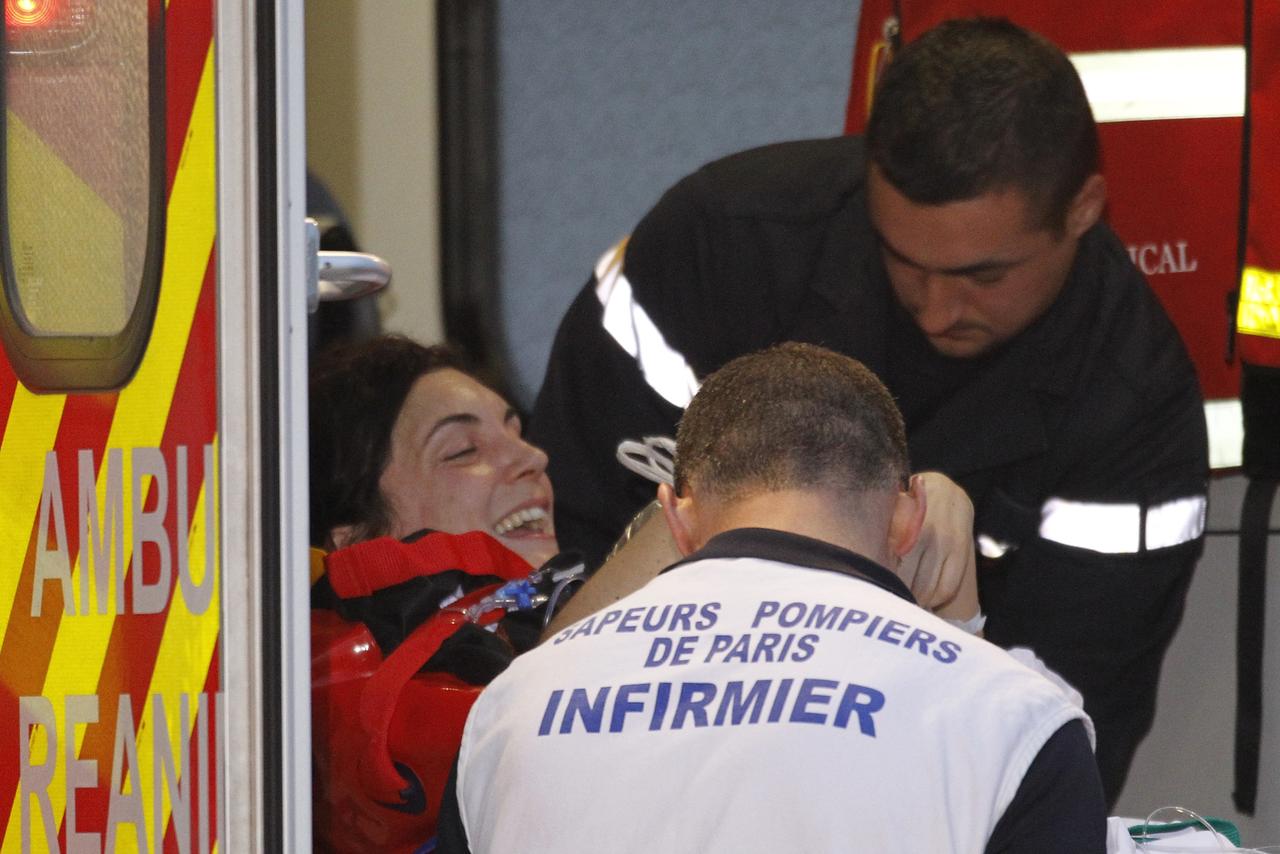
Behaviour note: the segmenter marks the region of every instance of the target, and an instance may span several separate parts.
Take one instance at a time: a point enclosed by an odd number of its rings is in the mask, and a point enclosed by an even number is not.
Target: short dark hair
[[[389,461],[392,428],[413,385],[422,376],[447,367],[466,371],[461,358],[446,346],[424,346],[403,336],[386,335],[355,342],[342,343],[319,354],[313,361],[309,382],[310,464],[310,528],[312,545],[326,547],[330,532],[338,526],[352,525],[355,542],[386,534],[391,528],[391,511],[380,490],[380,479]]]
[[[679,422],[675,460],[675,489],[681,494],[690,482],[721,500],[732,500],[753,492],[798,488],[829,488],[846,494],[900,487],[910,473],[903,420],[885,386],[863,363],[824,348],[808,344],[788,343],[736,358],[707,378]]]
[[[1101,168],[1096,124],[1079,76],[1066,54],[1046,39],[999,17],[945,21],[905,46],[887,66],[877,88],[867,129],[868,159],[891,185],[916,204],[937,204],[970,199],[991,192],[1014,189],[1025,193],[1041,226],[1061,232],[1070,202],[1089,176]]]

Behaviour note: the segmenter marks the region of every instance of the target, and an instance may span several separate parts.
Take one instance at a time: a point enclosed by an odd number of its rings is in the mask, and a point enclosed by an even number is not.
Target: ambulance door
[[[304,288],[288,286],[302,270],[301,0],[5,0],[0,57],[0,500],[0,851],[304,851],[310,848],[306,666]]]

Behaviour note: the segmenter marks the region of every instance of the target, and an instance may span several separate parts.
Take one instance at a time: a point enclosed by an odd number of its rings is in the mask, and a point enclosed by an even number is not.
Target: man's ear
[[[1065,226],[1068,233],[1072,238],[1079,238],[1099,221],[1105,208],[1107,197],[1106,179],[1099,173],[1094,173],[1088,177],[1071,202],[1067,214]]]
[[[697,549],[695,534],[696,528],[696,514],[690,495],[678,496],[671,485],[663,483],[658,486],[658,498],[669,530],[680,554],[685,557]]]
[[[895,498],[889,529],[889,547],[892,554],[899,558],[905,557],[915,545],[922,529],[927,509],[927,503],[922,479],[918,476],[912,476],[909,481],[907,490],[898,492]]]

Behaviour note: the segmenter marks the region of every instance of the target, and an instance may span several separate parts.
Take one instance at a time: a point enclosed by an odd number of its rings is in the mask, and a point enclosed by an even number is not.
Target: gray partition
[[[842,128],[860,0],[804,0],[795,4],[768,0],[652,0],[603,3],[596,0],[501,0],[497,3],[500,287],[502,316],[514,391],[521,404],[530,405],[539,385],[556,325],[600,253],[629,230],[668,185],[708,160],[733,151],[773,141],[838,134]]]
[[[1236,672],[1236,616],[1238,581],[1238,531],[1246,481],[1240,474],[1219,474],[1211,481],[1208,529],[1204,554],[1196,568],[1182,624],[1167,654],[1158,693],[1156,719],[1151,733],[1140,747],[1116,813],[1144,819],[1151,810],[1168,805],[1184,806],[1206,815],[1224,817],[1238,824],[1244,843],[1253,845],[1280,845],[1280,726],[1275,715],[1280,703],[1280,672],[1275,663],[1280,657],[1280,634],[1272,623],[1266,627],[1264,705],[1256,816],[1239,815],[1232,802]],[[1280,565],[1280,533],[1269,536],[1267,614],[1280,613],[1280,584],[1275,583]],[[1273,506],[1271,531],[1280,531],[1280,504]]]

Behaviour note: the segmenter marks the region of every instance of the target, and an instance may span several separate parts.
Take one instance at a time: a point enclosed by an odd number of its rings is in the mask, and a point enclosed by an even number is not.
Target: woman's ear
[[[672,486],[664,483],[658,486],[658,498],[669,530],[680,554],[685,557],[696,550],[696,510],[690,495],[678,496]],[[686,492],[690,491],[686,486]]]
[[[336,551],[351,545],[355,542],[356,538],[355,526],[350,524],[340,525],[330,529],[327,541],[330,551]]]

